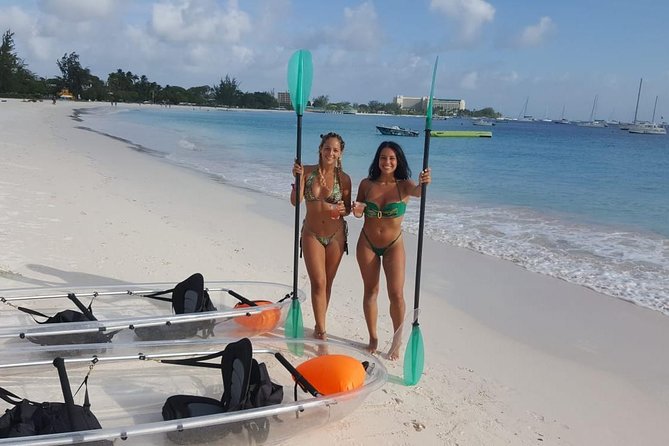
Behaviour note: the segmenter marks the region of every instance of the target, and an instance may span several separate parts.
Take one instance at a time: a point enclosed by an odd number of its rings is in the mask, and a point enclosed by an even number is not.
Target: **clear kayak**
[[[66,432],[0,438],[0,445],[112,444],[122,438],[124,445],[203,444],[274,444],[285,441],[303,432],[340,419],[354,411],[370,393],[380,388],[387,379],[386,369],[377,358],[351,345],[333,341],[263,337],[230,341],[214,339],[164,342],[140,342],[125,344],[81,344],[63,353],[62,346],[43,346],[38,349],[5,349],[0,360],[0,398],[9,391],[16,400],[31,401],[43,408],[46,402],[69,402],[89,409],[99,423],[99,428],[81,428]],[[247,408],[234,406],[235,385],[244,368],[244,360],[230,356],[241,344],[246,342],[256,364],[264,364],[272,383],[272,395],[279,398],[263,406]],[[172,415],[174,398],[194,402],[195,412],[187,418],[165,419]],[[192,364],[204,358],[213,365],[198,368]],[[0,400],[0,411],[10,410],[13,405]],[[313,395],[301,389],[313,390]]]
[[[0,290],[0,349],[23,344],[28,348],[33,345],[69,345],[73,344],[173,340],[215,337],[250,337],[274,330],[282,325],[291,305],[292,287],[276,283],[244,281],[214,281],[205,283],[201,275],[196,274],[179,283],[152,283],[71,288],[59,287]],[[305,294],[299,289],[297,299],[304,301]]]

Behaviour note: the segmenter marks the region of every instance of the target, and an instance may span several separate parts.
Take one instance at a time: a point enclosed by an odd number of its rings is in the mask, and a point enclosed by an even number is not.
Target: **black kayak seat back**
[[[169,397],[164,404],[162,411],[165,420],[191,417],[238,410],[242,407],[248,390],[252,363],[252,346],[248,337],[227,345],[221,356],[221,368],[224,390],[220,400],[201,396],[181,395],[174,395]]]
[[[216,307],[213,304],[208,293],[204,287],[204,279],[202,273],[195,273],[183,281],[177,284],[173,290],[172,295],[172,306],[175,314],[183,314],[210,311],[216,311]]]
[[[253,360],[252,355],[253,352],[251,343],[248,338],[244,338],[236,342],[229,344],[224,351],[221,360],[221,366],[224,389],[223,395],[221,399],[221,403],[225,412],[235,411],[242,409],[249,389],[249,385],[251,374],[251,369]]]
[[[223,393],[220,400],[202,396],[180,395],[170,396],[165,403],[162,411],[164,420],[184,418],[236,411],[240,410],[279,404],[283,401],[283,387],[271,381],[265,364],[257,362],[252,356],[253,352],[251,342],[247,337],[233,343],[228,344],[221,355],[221,370],[223,382]]]

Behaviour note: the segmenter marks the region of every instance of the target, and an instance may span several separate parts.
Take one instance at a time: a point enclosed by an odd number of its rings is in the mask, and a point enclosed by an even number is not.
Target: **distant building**
[[[441,99],[433,98],[433,109],[436,110],[440,109],[444,113],[449,113],[455,111],[461,111],[466,109],[466,105],[464,100],[460,99]]]
[[[399,95],[394,98],[394,103],[398,105],[400,109],[407,110],[413,109],[416,110],[423,108],[423,97],[410,97]]]
[[[280,106],[289,106],[291,105],[291,101],[289,92],[278,92],[277,95],[277,100]]]
[[[408,97],[399,95],[394,98],[394,103],[404,110],[409,110],[422,111],[427,107],[428,97]],[[440,110],[444,113],[448,113],[465,109],[465,101],[461,99],[443,99],[433,98],[433,110]]]

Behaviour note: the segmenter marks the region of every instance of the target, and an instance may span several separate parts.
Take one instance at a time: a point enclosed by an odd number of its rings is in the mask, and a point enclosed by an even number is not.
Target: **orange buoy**
[[[365,370],[361,362],[349,356],[343,355],[323,355],[312,358],[296,367],[297,371],[305,378],[323,395],[328,395],[353,390],[362,386],[365,380]]]
[[[281,317],[281,310],[277,308],[271,308],[260,312],[244,316],[236,317],[235,321],[246,328],[261,332],[270,331],[276,328]],[[259,306],[272,305],[271,301],[258,300],[253,302]],[[239,302],[235,305],[235,309],[251,307],[247,304]]]

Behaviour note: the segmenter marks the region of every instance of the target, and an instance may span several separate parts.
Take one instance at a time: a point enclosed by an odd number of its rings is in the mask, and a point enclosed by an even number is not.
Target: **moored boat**
[[[415,130],[405,128],[394,125],[395,126],[376,126],[379,132],[384,135],[399,136],[410,136],[414,137],[418,136],[420,132]]]
[[[0,349],[19,344],[29,349],[34,345],[75,344],[184,339],[193,337],[232,336],[236,337],[253,336],[273,330],[282,324],[291,305],[292,287],[272,282],[226,281],[205,282],[198,272],[178,284],[162,283],[131,284],[110,286],[58,287],[0,290]],[[304,293],[298,289],[298,299],[305,300]]]
[[[596,119],[596,115],[598,99],[598,95],[595,95],[594,102],[593,100],[593,105],[589,121],[577,123],[577,126],[584,127],[598,128],[602,128],[607,127],[607,123],[605,121]]]
[[[667,133],[666,129],[662,126],[658,124],[654,123],[639,123],[631,125],[628,129],[629,133],[638,134],[666,135]]]
[[[608,126],[606,122],[605,121],[597,120],[593,121],[580,122],[576,125],[582,127],[603,128]]]
[[[39,432],[12,437],[0,437],[0,445],[112,444],[122,439],[124,445],[173,444],[277,444],[306,431],[340,419],[354,411],[371,392],[380,388],[386,381],[386,369],[377,358],[350,345],[333,341],[255,338],[251,341],[245,338],[237,341],[214,340],[113,344],[100,352],[100,344],[79,345],[67,355],[57,356],[56,346],[44,346],[38,351],[7,350],[0,360],[0,369],[3,377],[0,403],[8,418],[29,407],[49,416],[59,410],[69,415],[57,419],[46,415],[47,421],[66,423],[49,432],[50,423],[39,424]],[[80,392],[71,393],[81,383]]]
[[[492,137],[492,131],[484,131],[462,130],[445,130],[439,131],[433,130],[429,133],[433,137]]]
[[[480,126],[493,126],[496,124],[495,123],[486,119],[474,119],[472,123],[473,125]]]
[[[656,123],[655,122],[655,115],[657,107],[658,97],[656,95],[655,103],[653,111],[652,122],[641,122],[637,123],[635,119],[635,124],[631,125],[628,129],[629,133],[638,134],[644,134],[663,135],[667,134],[665,127]],[[638,102],[637,107],[638,109]],[[636,119],[636,112],[635,117]]]

